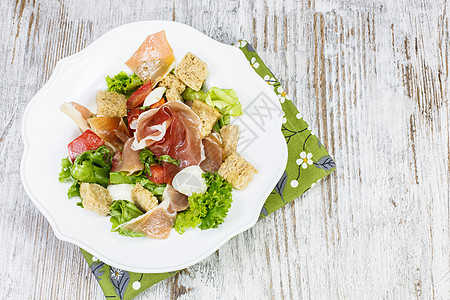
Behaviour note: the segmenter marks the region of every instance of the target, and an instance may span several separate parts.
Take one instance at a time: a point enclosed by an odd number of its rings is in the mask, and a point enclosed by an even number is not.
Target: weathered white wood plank
[[[20,140],[20,121],[25,105],[49,77],[57,61],[78,51],[115,26],[138,20],[167,19],[185,23],[224,43],[231,43],[240,38],[248,39],[282,83],[307,121],[336,160],[338,170],[306,194],[231,241],[206,260],[151,288],[137,298],[206,299],[329,298],[448,299],[450,295],[450,257],[449,206],[450,188],[449,83],[448,76],[449,34],[447,1],[328,1],[322,0],[238,1],[181,0],[167,1],[67,1],[20,0],[0,2],[0,9],[6,17],[0,19],[1,82],[0,89],[0,173],[1,183],[0,228],[0,295],[7,299],[46,298],[83,299],[103,298],[102,293],[84,261],[77,247],[57,240],[45,219],[31,203],[21,187],[19,172],[20,157],[23,147]]]

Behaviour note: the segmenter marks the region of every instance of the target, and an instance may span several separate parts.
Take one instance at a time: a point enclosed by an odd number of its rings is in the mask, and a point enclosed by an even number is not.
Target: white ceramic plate
[[[111,30],[80,52],[62,60],[57,64],[51,77],[45,85],[30,101],[23,116],[22,135],[25,147],[21,165],[21,177],[26,192],[50,223],[57,237],[81,247],[106,263],[125,270],[136,272],[155,273],[179,270],[194,264],[210,255],[231,238],[253,226],[257,220],[264,202],[283,173],[287,160],[287,147],[281,132],[282,117],[280,104],[275,93],[252,69],[242,52],[237,48],[217,42],[187,25],[164,21],[145,21],[121,26]],[[173,49],[178,63],[185,53],[190,51],[207,63],[210,71],[206,84],[207,88],[213,86],[235,89],[244,107],[244,115],[234,120],[240,127],[242,136],[237,150],[260,171],[246,190],[233,192],[233,203],[225,222],[216,229],[203,231],[196,229],[179,236],[173,229],[167,240],[155,240],[147,238],[128,238],[112,232],[109,217],[103,217],[74,205],[79,199],[68,199],[66,195],[69,183],[61,184],[58,180],[61,159],[67,156],[67,144],[80,134],[75,124],[59,110],[61,103],[74,100],[96,112],[95,96],[98,90],[106,89],[105,76],[115,74],[123,70],[130,72],[124,63],[134,52],[147,36],[164,29],[169,42]]]

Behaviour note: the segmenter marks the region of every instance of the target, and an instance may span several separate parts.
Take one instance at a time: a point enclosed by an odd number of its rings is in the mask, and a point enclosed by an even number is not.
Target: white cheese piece
[[[116,184],[112,185],[108,185],[107,189],[114,200],[126,200],[131,202],[134,203],[132,199],[131,192],[133,188],[133,185],[129,184]]]
[[[188,196],[190,196],[194,193],[198,193],[201,194],[205,193],[207,189],[207,185],[205,180],[202,176],[203,172],[199,166],[195,165],[193,166],[189,166],[177,173],[173,179],[172,184],[173,188],[179,192]]]
[[[143,106],[149,106],[156,103],[160,101],[164,94],[166,90],[166,88],[164,87],[158,87],[154,89],[153,89],[146,98],[143,104]]]

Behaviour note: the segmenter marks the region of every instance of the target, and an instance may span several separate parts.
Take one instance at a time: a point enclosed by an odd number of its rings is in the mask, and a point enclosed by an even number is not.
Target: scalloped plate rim
[[[280,144],[283,143],[283,151],[278,158],[280,160],[282,167],[279,171],[272,186],[269,186],[265,194],[265,198],[258,203],[258,209],[246,225],[229,233],[220,242],[213,245],[208,250],[194,259],[179,265],[173,266],[154,268],[150,268],[130,267],[106,256],[81,240],[62,232],[53,218],[44,205],[33,192],[28,185],[25,175],[27,160],[31,158],[29,152],[30,145],[27,136],[26,127],[28,118],[34,105],[38,104],[39,100],[54,84],[62,70],[64,65],[77,59],[88,55],[90,51],[97,47],[101,47],[102,41],[119,30],[123,29],[132,24],[145,24],[156,23],[163,24],[167,23],[176,24],[194,32],[221,47],[226,47],[242,56],[247,60],[242,52],[237,48],[233,46],[221,43],[207,36],[194,28],[181,23],[170,21],[141,21],[137,22],[129,23],[113,28],[98,38],[82,50],[70,56],[64,58],[58,61],[50,77],[43,87],[34,95],[27,105],[22,120],[21,129],[21,133],[24,149],[20,166],[20,172],[22,183],[27,194],[35,205],[48,221],[55,234],[58,239],[77,245],[98,258],[106,264],[128,271],[144,273],[160,273],[174,271],[182,269],[192,265],[206,258],[235,236],[249,229],[255,225],[259,218],[261,210],[267,198],[284,172],[287,161],[287,146],[281,130],[277,136]],[[257,80],[263,81],[263,79],[253,70],[251,70]],[[276,105],[281,108],[281,104],[277,101]],[[272,90],[273,96],[277,96]],[[279,123],[281,129],[281,117]],[[246,65],[250,68],[250,65]]]

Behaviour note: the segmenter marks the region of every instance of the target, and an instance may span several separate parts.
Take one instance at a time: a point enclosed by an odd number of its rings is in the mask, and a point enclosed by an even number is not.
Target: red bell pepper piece
[[[100,137],[90,130],[87,130],[75,139],[70,143],[68,145],[69,156],[72,162],[75,160],[76,156],[86,151],[91,150],[96,150],[105,143]]]

